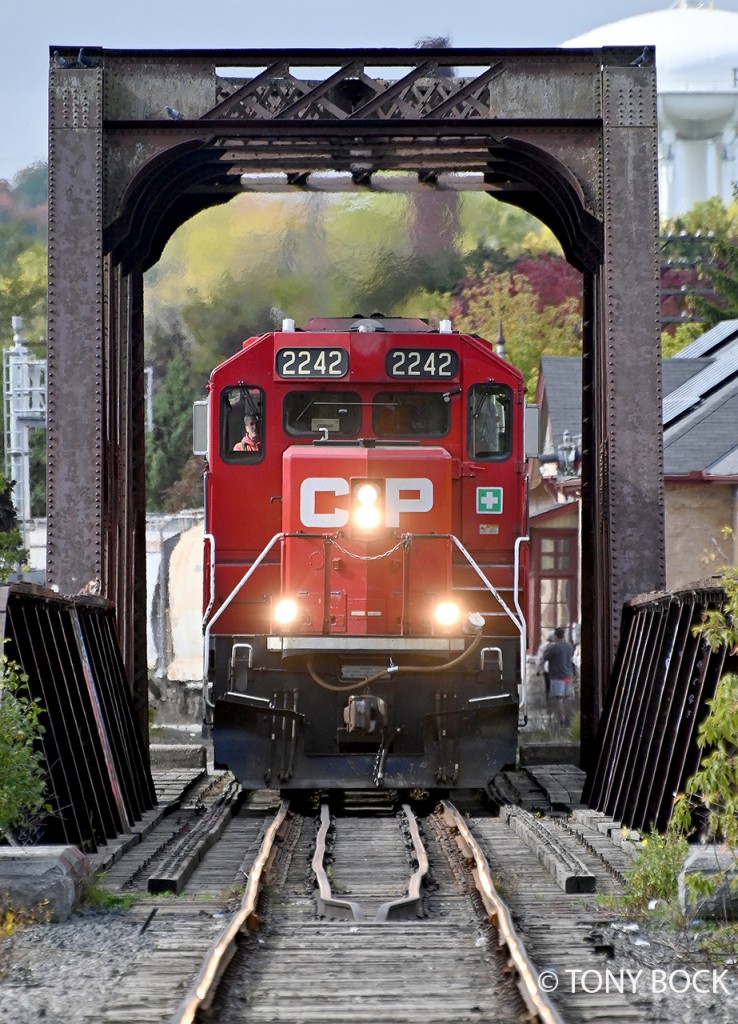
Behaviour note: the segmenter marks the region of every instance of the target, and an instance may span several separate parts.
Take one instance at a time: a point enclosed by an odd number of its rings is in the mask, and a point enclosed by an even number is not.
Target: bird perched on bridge
[[[99,66],[99,62],[93,58],[87,56],[84,47],[81,47],[78,56],[78,65],[81,67],[91,68]]]
[[[171,106],[167,105],[164,109],[169,118],[176,120],[180,120],[184,119],[184,115],[180,112]]]
[[[56,67],[63,68],[68,68],[74,66],[74,62],[60,55],[59,50],[54,50],[53,55],[53,60]]]
[[[648,47],[644,47],[642,53],[635,59],[630,63],[630,66],[642,66],[649,63],[650,56]]]

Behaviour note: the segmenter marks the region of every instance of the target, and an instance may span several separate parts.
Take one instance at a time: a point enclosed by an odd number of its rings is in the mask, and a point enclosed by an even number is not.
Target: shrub
[[[675,902],[677,895],[678,875],[688,851],[688,840],[680,828],[670,825],[665,834],[661,834],[652,829],[647,835],[642,836],[642,845],[635,858],[633,869],[629,872],[626,882],[626,901],[637,909],[644,909],[650,900],[662,900],[668,903]]]
[[[732,848],[738,848],[738,675],[728,672],[719,680],[713,699],[708,702],[709,713],[698,729],[698,742],[703,751],[699,767],[686,783],[685,791],[676,798],[672,819],[675,825],[686,831],[691,830],[694,811],[699,811],[705,823],[708,837],[725,843]],[[724,646],[729,654],[734,654],[738,648],[738,571],[734,568],[724,571],[721,581],[726,597],[722,609],[708,613],[703,622],[696,630],[715,651]]]
[[[0,658],[0,831],[10,843],[16,843],[15,832],[33,829],[43,814],[51,809],[45,800],[47,786],[42,753],[38,750],[37,741],[43,732],[43,726],[40,721],[42,710],[38,701],[30,699],[27,689],[27,677],[18,665],[10,660],[3,654]]]

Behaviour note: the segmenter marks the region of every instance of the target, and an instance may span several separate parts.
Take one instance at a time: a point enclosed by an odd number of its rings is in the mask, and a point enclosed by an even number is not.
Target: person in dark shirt
[[[539,666],[547,664],[550,681],[550,697],[554,703],[554,716],[559,723],[566,725],[571,721],[574,692],[573,683],[575,671],[573,662],[574,648],[565,638],[565,629],[559,625],[554,631],[554,639],[543,648],[539,660]]]

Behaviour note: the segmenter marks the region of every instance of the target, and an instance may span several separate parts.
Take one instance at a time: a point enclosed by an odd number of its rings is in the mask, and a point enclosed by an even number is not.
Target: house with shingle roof
[[[738,562],[738,320],[724,320],[673,356],[662,361],[665,540],[667,589],[681,588],[719,572],[722,566]],[[539,458],[531,461],[530,476],[531,510],[531,578],[529,618],[530,645],[533,649],[554,625],[578,622],[580,458],[581,432],[581,361],[579,357],[542,357],[536,399],[540,409]]]

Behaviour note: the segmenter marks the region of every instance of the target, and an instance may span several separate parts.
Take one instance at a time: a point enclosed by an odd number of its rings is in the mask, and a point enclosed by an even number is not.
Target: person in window
[[[246,414],[244,418],[244,434],[241,440],[235,444],[233,450],[243,452],[259,452],[261,444],[259,422],[256,416],[252,414]]]

